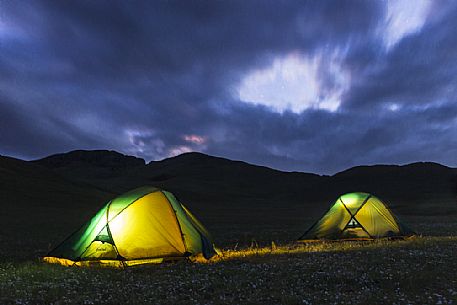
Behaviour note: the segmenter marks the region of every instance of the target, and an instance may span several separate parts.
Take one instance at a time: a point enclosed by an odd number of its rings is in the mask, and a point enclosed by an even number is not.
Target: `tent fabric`
[[[201,253],[205,256],[212,256],[212,253],[207,251],[212,249],[211,244],[211,236],[199,221],[174,197],[174,195],[169,192],[163,191],[164,195],[166,196],[173,208],[178,218],[181,219],[180,224],[180,228],[184,236],[191,237],[189,238],[185,238],[184,240],[187,251],[193,253]]]
[[[64,265],[91,266],[96,264],[110,266],[126,266],[144,263],[154,263],[169,259],[201,257],[209,259],[216,254],[210,235],[200,222],[169,192],[151,187],[143,187],[124,194],[109,202],[89,221],[48,254],[43,260],[52,263],[58,263]]]
[[[306,240],[325,239],[329,240],[350,239],[371,239],[387,237],[404,237],[414,235],[414,232],[399,221],[385,203],[378,198],[368,193],[356,192],[358,193],[350,193],[340,196],[322,218],[315,223],[299,240]]]

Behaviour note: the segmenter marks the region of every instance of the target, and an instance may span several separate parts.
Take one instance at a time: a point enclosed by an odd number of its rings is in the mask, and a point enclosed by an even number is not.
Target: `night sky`
[[[20,1],[0,0],[0,154],[26,159],[32,159],[76,149],[110,149],[152,160],[158,160],[191,151],[197,151],[285,170],[296,170],[330,174],[352,166],[366,164],[403,164],[418,161],[433,161],[452,166],[457,166],[457,1],[288,1]]]

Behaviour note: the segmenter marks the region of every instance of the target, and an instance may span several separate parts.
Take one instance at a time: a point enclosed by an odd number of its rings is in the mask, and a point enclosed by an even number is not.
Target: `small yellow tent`
[[[204,257],[202,258],[209,259],[216,253],[209,234],[200,222],[169,192],[151,187],[143,187],[124,194],[110,201],[88,222],[43,258],[45,262],[67,265],[86,266],[95,265],[121,267],[147,263],[156,263],[168,259]]]
[[[326,239],[330,240],[349,239],[371,239],[387,237],[402,237],[414,235],[414,232],[399,221],[385,203],[371,194],[358,192],[359,193],[350,193],[340,196],[322,218],[315,223],[299,240],[303,240]]]

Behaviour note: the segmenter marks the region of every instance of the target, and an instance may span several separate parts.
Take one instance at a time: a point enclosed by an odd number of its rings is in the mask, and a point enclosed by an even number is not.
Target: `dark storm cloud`
[[[371,68],[358,76],[359,81],[352,89],[347,98],[347,105],[355,108],[366,107],[387,103],[394,103],[410,105],[429,104],[454,97],[457,89],[457,83],[455,77],[457,70],[457,6],[454,4],[447,7],[445,14],[438,20],[434,20],[424,26],[421,31],[403,39],[392,51],[372,62]]]
[[[224,152],[241,159],[251,158],[252,161],[261,164],[265,160],[277,167],[293,170],[298,162],[311,171],[320,171],[325,168],[332,172],[360,164],[389,163],[404,163],[425,160],[453,160],[457,149],[456,128],[457,108],[453,105],[443,105],[425,109],[418,109],[409,111],[388,113],[370,112],[343,112],[335,114],[324,111],[306,111],[300,115],[291,113],[281,115],[265,111],[250,109],[240,116],[231,116],[227,126],[238,126],[231,138],[225,137],[226,146],[222,149],[218,145],[214,153],[220,154]]]
[[[455,79],[455,11],[451,7],[428,23],[417,33],[407,36],[391,49],[386,50],[380,32],[387,19],[385,3],[369,1],[186,1],[127,2],[123,1],[36,1],[32,2],[4,1],[0,3],[0,128],[0,153],[30,158],[72,149],[109,148],[140,156],[151,160],[190,150],[195,150],[285,169],[331,172],[362,163],[399,163],[420,160],[433,160],[455,165],[456,142],[452,136],[456,132]],[[278,113],[265,106],[248,104],[238,100],[236,91],[241,79],[250,71],[269,66],[274,58],[294,53],[329,56],[337,50],[343,65],[351,74],[351,83],[337,112],[309,108],[301,113],[288,112]],[[320,73],[319,80],[325,90],[334,90],[338,80],[332,75]]]
[[[97,146],[97,138],[93,135],[85,134],[73,126],[69,126],[64,120],[45,119],[47,113],[36,112],[32,113],[25,107],[11,101],[0,95],[0,125],[2,145],[2,153],[26,157],[35,154],[46,154],[50,150],[57,150],[66,145],[77,145],[89,147]]]

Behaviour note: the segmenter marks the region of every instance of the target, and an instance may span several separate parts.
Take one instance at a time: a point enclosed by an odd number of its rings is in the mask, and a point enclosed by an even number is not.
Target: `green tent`
[[[388,237],[405,237],[414,235],[414,232],[401,223],[384,202],[371,194],[358,192],[356,193],[350,193],[340,196],[322,218],[315,223],[299,240],[306,240],[325,239],[329,240],[352,239],[361,240]]]
[[[200,259],[208,259],[216,254],[209,234],[200,222],[169,192],[152,187],[142,187],[124,194],[110,201],[88,222],[49,253],[43,260],[50,263],[58,263],[64,265],[89,266],[93,265],[121,267],[147,263],[156,263],[164,260],[181,258]]]

